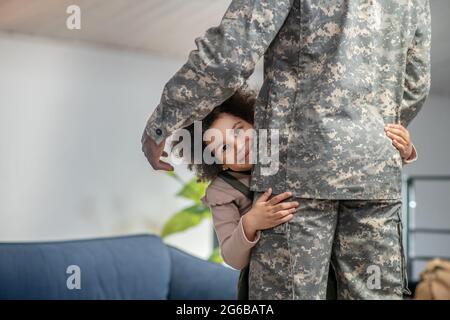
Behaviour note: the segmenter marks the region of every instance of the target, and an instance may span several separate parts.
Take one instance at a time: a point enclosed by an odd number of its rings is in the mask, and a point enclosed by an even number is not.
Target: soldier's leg
[[[339,202],[339,214],[333,250],[333,263],[335,267],[338,285],[338,299],[402,299],[405,271],[401,229],[401,201],[393,200],[346,200]]]
[[[264,299],[273,300],[287,300],[292,299],[292,286],[290,270],[290,257],[288,241],[288,235],[285,230],[285,224],[261,231],[260,239],[256,245],[252,248],[250,257],[249,270],[249,300],[260,300]],[[260,192],[255,192],[255,200],[263,194]]]
[[[300,204],[298,211],[288,225],[290,236],[290,250],[292,257],[292,265],[294,280],[294,299],[308,300],[317,299],[327,299],[327,289],[330,264],[331,251],[337,222],[338,205],[338,201],[334,200],[305,199],[300,198],[296,199]]]
[[[300,205],[292,220],[277,227],[261,231],[260,241],[253,247],[250,261],[249,284],[249,299],[326,299],[327,284],[331,250],[337,217],[337,201],[296,198]]]

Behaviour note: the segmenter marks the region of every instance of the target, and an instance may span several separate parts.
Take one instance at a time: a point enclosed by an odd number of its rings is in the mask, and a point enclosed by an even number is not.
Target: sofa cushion
[[[0,299],[167,299],[170,279],[171,261],[167,248],[158,236],[146,235],[138,235],[123,237],[53,242],[8,243],[0,243]],[[78,266],[80,273],[80,289],[69,289],[67,283],[74,271],[68,274],[67,269],[72,265]]]
[[[168,248],[171,259],[171,277],[169,299],[182,300],[212,299],[215,300],[231,300],[236,299],[237,291],[237,285],[239,272],[235,270],[216,263],[210,262],[193,256],[169,245]]]

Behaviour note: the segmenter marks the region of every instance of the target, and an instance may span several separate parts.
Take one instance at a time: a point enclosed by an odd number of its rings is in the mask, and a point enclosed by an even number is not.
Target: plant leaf
[[[208,259],[208,261],[209,261],[221,264],[224,262],[222,256],[221,256],[219,247],[215,247],[213,251]]]
[[[168,171],[167,174],[168,176],[172,177],[180,183],[182,184],[186,184],[185,183],[175,171],[175,170],[173,171]]]
[[[200,204],[201,202],[201,198],[205,193],[208,183],[202,182],[197,182],[195,177],[183,186],[183,188],[175,195],[182,197],[195,201],[195,203]]]
[[[202,220],[212,216],[209,210],[206,206],[197,204],[190,207],[184,209],[173,215],[164,225],[161,235],[162,238],[174,233],[180,232],[198,225]]]
[[[168,176],[173,177],[177,176],[178,175],[174,172],[176,171],[168,171],[167,174]]]

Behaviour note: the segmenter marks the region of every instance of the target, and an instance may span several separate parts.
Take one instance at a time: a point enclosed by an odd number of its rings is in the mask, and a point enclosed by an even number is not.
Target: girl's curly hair
[[[242,119],[253,125],[254,123],[254,118],[255,104],[257,96],[255,91],[247,86],[244,86],[236,91],[233,95],[211,111],[202,121],[202,130],[201,137],[203,138],[204,134],[219,117],[222,113],[226,113]],[[208,164],[203,162],[199,164],[194,163],[194,123],[182,129],[188,130],[191,141],[191,160],[187,166],[189,170],[195,173],[198,182],[207,182],[214,179],[222,169],[222,165],[218,163]],[[183,140],[174,140],[171,144],[171,152]],[[202,138],[202,155],[207,145]],[[180,156],[183,156],[181,151]]]

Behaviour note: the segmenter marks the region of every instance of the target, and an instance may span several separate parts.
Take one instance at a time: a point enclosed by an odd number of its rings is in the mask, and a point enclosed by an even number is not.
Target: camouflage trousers
[[[408,292],[402,239],[401,200],[327,200],[296,198],[288,201],[297,200],[300,204],[294,218],[288,222],[261,232],[260,240],[252,249],[249,268],[249,299],[291,300],[299,299],[303,300],[326,299],[328,271],[331,262],[336,274],[337,288],[337,299],[402,299],[403,293]],[[255,199],[260,196],[261,192],[255,192]]]

